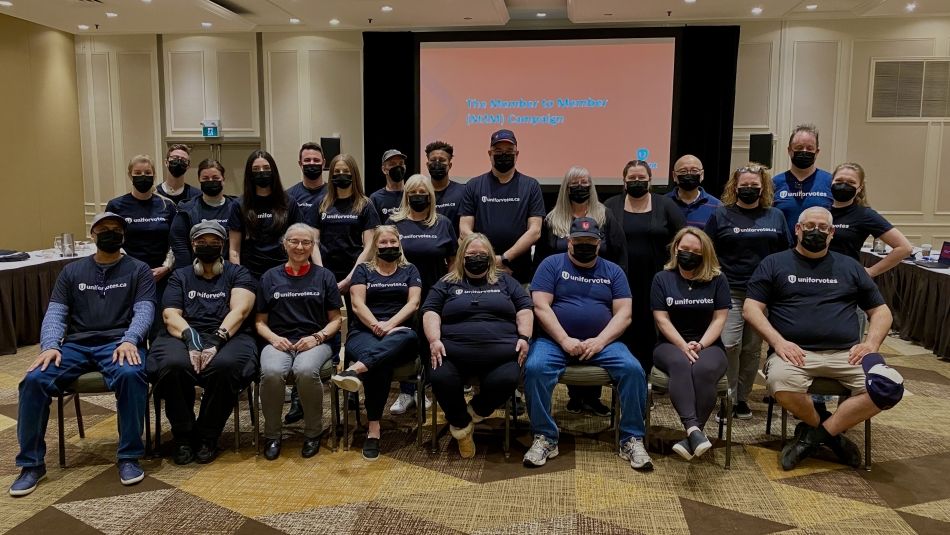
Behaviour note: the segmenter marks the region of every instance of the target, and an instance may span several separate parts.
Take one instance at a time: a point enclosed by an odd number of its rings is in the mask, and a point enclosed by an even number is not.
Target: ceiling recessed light
[[[917,3],[915,2],[910,2],[905,6],[905,10],[909,12],[913,12],[917,7]]]
[[[0,0],[0,7],[12,7],[13,5],[13,3],[7,0]]]
[[[300,19],[296,18],[290,18],[289,21],[290,24],[298,24],[301,22]]]
[[[819,4],[808,4],[810,5],[806,5],[806,9],[812,11],[817,10],[819,6],[817,5]]]
[[[547,16],[547,13],[543,12],[537,12],[536,15],[539,18],[543,18]]]
[[[144,3],[148,3],[147,4],[152,2],[152,0],[140,0]]]
[[[107,12],[106,15],[109,18],[114,18],[118,17],[118,14],[113,12]]]
[[[329,24],[335,26],[340,24],[340,20],[335,18],[329,20]]]
[[[202,22],[201,25],[204,28],[210,28],[212,27],[212,23],[210,22]]]
[[[764,8],[756,6],[751,9],[751,13],[754,15],[758,15],[762,14]]]
[[[381,11],[387,13],[394,11],[392,6],[385,5],[381,7]]]
[[[89,29],[90,28],[89,26],[84,24],[81,24],[77,26],[79,30],[83,30],[84,31]]]
[[[688,4],[692,4],[696,3],[696,0],[683,0]]]

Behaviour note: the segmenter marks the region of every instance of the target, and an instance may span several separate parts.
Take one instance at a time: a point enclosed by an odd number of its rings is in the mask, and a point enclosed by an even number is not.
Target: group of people
[[[498,130],[489,139],[490,170],[461,184],[450,179],[454,147],[438,140],[425,147],[427,175],[407,175],[405,154],[391,149],[382,155],[383,188],[367,197],[356,159],[343,153],[326,164],[319,144],[303,143],[297,161],[302,180],[285,191],[275,159],[265,151],[253,151],[245,164],[241,197],[224,195],[225,168],[214,159],[198,163],[198,189],[183,182],[191,163],[188,146],[172,145],[166,155],[166,180],[155,187],[155,164],[146,156],[135,156],[127,167],[132,191],[112,201],[90,226],[97,253],[66,266],[56,283],[42,327],[41,351],[20,385],[18,475],[9,494],[28,495],[45,476],[45,435],[51,398],[84,372],[99,370],[116,396],[119,419],[118,474],[123,485],[141,481],[142,427],[149,383],[164,402],[174,438],[174,463],[211,462],[233,403],[250,382],[259,378],[264,419],[264,456],[271,461],[280,455],[283,422],[304,419],[302,457],[317,455],[324,428],[320,372],[344,354],[331,379],[344,391],[364,390],[368,425],[362,456],[371,462],[380,455],[380,425],[395,367],[420,358],[462,457],[475,456],[474,426],[511,399],[521,380],[534,440],[524,459],[525,466],[540,466],[558,455],[558,426],[552,414],[552,390],[567,366],[580,363],[604,367],[616,385],[620,401],[618,452],[636,471],[653,469],[645,444],[646,378],[653,366],[669,375],[671,399],[687,434],[673,449],[686,459],[698,458],[713,446],[703,431],[715,405],[717,382],[727,373],[738,419],[751,418],[748,399],[759,365],[763,339],[771,349],[765,368],[771,395],[802,421],[780,457],[787,470],[825,445],[855,467],[861,454],[842,432],[900,400],[903,379],[876,353],[890,326],[890,314],[871,278],[897,264],[911,251],[907,239],[867,205],[864,171],[855,163],[841,164],[832,174],[817,168],[818,131],[803,124],[789,138],[791,169],[774,177],[762,165],[748,164],[731,174],[720,201],[702,189],[703,163],[692,154],[679,158],[673,168],[674,189],[665,195],[651,193],[651,164],[633,159],[621,171],[622,194],[601,202],[589,171],[577,165],[566,172],[553,208],[546,212],[537,180],[518,171],[518,143],[512,130]],[[833,377],[853,393],[833,414],[806,394],[814,377]],[[570,388],[566,411],[609,415],[599,387]],[[882,238],[894,251],[867,270],[855,258],[868,235]],[[403,384],[390,413],[401,413],[414,405],[413,384]],[[281,421],[287,383],[296,385],[291,412]],[[467,401],[465,388],[475,381],[478,391]],[[196,415],[194,387],[204,389]],[[341,308],[348,321],[344,343]]]

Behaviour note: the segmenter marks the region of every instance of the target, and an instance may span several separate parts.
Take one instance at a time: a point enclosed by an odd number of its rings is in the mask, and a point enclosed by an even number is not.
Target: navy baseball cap
[[[591,237],[599,239],[601,238],[600,229],[595,219],[588,217],[580,217],[573,220],[570,229],[569,237],[573,238],[580,237]]]
[[[891,408],[901,400],[904,392],[903,378],[899,372],[893,368],[887,366],[882,356],[877,353],[870,353],[863,358],[862,365],[866,377],[865,380],[866,390],[872,401],[879,409],[884,410]]]
[[[515,135],[511,130],[506,129],[502,129],[493,133],[491,137],[491,141],[490,145],[493,146],[501,142],[507,142],[517,146],[517,141]]]
[[[110,212],[103,212],[94,216],[90,226],[90,230],[95,228],[97,224],[103,221],[108,219],[112,219],[120,223],[123,229],[127,227],[127,223],[126,219],[114,213]]]

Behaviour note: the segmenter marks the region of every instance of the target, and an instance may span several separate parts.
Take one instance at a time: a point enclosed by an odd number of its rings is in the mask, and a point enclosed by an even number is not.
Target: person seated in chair
[[[602,236],[596,220],[588,216],[573,219],[568,239],[568,252],[549,256],[538,267],[531,284],[535,313],[542,329],[530,349],[525,365],[525,391],[534,442],[524,457],[525,466],[543,466],[548,459],[558,456],[558,428],[551,414],[551,398],[554,387],[569,364],[590,364],[604,368],[617,385],[622,409],[619,422],[620,432],[620,454],[635,470],[648,471],[654,468],[643,441],[645,431],[643,414],[646,401],[646,383],[644,370],[619,338],[631,322],[632,308],[631,292],[625,275],[618,265],[597,256]]]
[[[654,362],[656,367],[669,376],[670,397],[688,436],[674,445],[672,449],[686,460],[700,457],[713,446],[703,429],[716,403],[718,381],[727,371],[727,357],[720,337],[731,305],[728,282],[722,273],[710,237],[696,227],[685,227],[676,234],[670,247],[670,260],[662,271],[654,277],[651,293],[651,305],[661,341],[654,350]]]
[[[142,362],[145,358],[145,341],[154,315],[155,283],[151,271],[145,263],[119,252],[124,240],[126,220],[113,213],[106,212],[95,215],[91,227],[91,236],[98,248],[95,254],[67,265],[57,279],[41,329],[41,352],[31,365],[19,386],[19,397],[17,434],[20,450],[15,461],[22,471],[8,490],[11,496],[29,495],[46,475],[45,459],[46,451],[45,435],[50,413],[50,400],[86,372],[100,371],[109,389],[115,392],[119,425],[118,468],[121,484],[128,485],[139,483],[145,476],[138,460],[144,453],[142,435],[148,386]]]
[[[795,436],[782,450],[780,459],[783,469],[790,470],[826,444],[844,464],[854,467],[861,465],[861,454],[856,445],[843,435],[845,431],[894,405],[903,394],[902,378],[895,370],[877,365],[884,363],[878,352],[893,319],[877,287],[864,268],[854,259],[827,249],[835,231],[830,211],[822,207],[811,207],[802,212],[795,227],[796,248],[766,256],[750,278],[743,316],[767,341],[772,351],[766,363],[767,385],[775,400],[802,422],[795,428]],[[835,413],[817,412],[807,391],[815,378],[834,379],[850,390],[851,395],[839,404]],[[869,328],[865,339],[861,342],[856,309],[858,305],[869,316]]]
[[[193,264],[176,270],[171,277],[163,298],[163,316],[166,331],[157,337],[150,350],[147,368],[157,396],[165,401],[165,413],[171,425],[175,446],[173,461],[181,466],[196,461],[203,464],[213,461],[218,452],[218,440],[240,394],[254,377],[257,369],[257,348],[247,320],[255,300],[256,281],[246,267],[224,261],[224,245],[228,235],[223,226],[215,221],[204,221],[193,226],[190,232],[191,245],[195,256]],[[195,386],[203,387],[198,417],[194,414]]]
[[[414,317],[420,303],[422,281],[418,269],[405,259],[398,229],[391,225],[380,225],[374,230],[370,261],[357,266],[353,274],[350,293],[354,315],[350,319],[345,348],[348,359],[354,360],[347,369],[331,378],[337,386],[347,391],[358,392],[360,384],[364,385],[368,426],[362,453],[364,460],[373,461],[379,458],[380,422],[395,367],[400,364],[414,359],[418,353],[418,336],[413,328]]]

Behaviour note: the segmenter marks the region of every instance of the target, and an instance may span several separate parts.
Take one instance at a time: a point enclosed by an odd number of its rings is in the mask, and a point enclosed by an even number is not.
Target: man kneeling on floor
[[[558,427],[551,414],[551,401],[553,389],[569,364],[590,364],[604,368],[616,383],[622,408],[620,419],[620,455],[636,470],[648,471],[654,468],[643,441],[645,433],[643,416],[646,399],[646,384],[644,370],[625,345],[617,340],[631,322],[632,300],[626,277],[618,265],[598,257],[601,235],[596,221],[588,216],[573,220],[568,241],[568,252],[550,256],[541,263],[531,283],[535,313],[542,327],[540,335],[531,346],[525,365],[525,390],[534,443],[523,459],[526,466],[543,466],[547,460],[557,456]]]
[[[891,325],[892,317],[877,287],[864,268],[852,258],[827,250],[834,231],[831,213],[824,208],[814,207],[803,211],[795,228],[797,243],[796,248],[767,256],[751,277],[743,310],[744,318],[758,331],[774,350],[766,364],[767,386],[777,401],[800,420],[793,439],[781,451],[782,468],[789,471],[825,444],[836,454],[843,464],[855,467],[861,465],[861,454],[857,446],[842,434],[849,429],[897,403],[903,395],[903,380],[898,372],[886,366],[878,351]],[[807,391],[815,378],[832,378],[851,390],[851,396],[840,403],[835,413],[817,412]],[[870,321],[866,339],[861,343],[856,306],[866,311]]]

